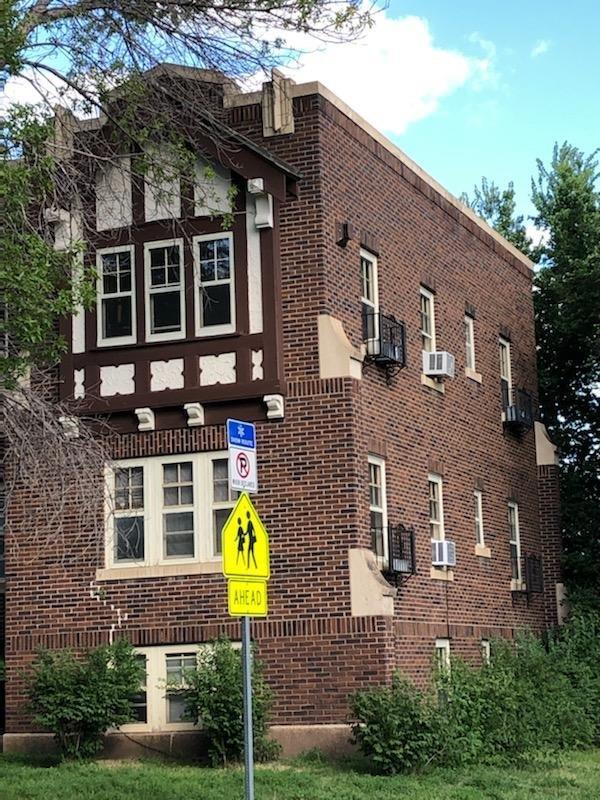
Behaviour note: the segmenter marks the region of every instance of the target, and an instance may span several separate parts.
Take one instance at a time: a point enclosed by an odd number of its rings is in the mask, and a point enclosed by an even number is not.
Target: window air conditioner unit
[[[445,351],[437,351],[431,352],[423,351],[423,370],[424,374],[430,377],[446,377],[453,378],[455,373],[455,359],[453,355]]]
[[[455,542],[448,540],[437,540],[431,540],[432,552],[432,565],[436,567],[454,567],[456,564],[456,551]]]

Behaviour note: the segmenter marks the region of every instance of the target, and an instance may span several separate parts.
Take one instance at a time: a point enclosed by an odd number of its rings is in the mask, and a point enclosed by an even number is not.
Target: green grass
[[[256,767],[256,800],[425,800],[597,800],[600,796],[600,751],[564,754],[560,761],[517,769],[483,767],[455,770],[434,770],[422,776],[381,777],[369,775],[357,765],[336,765],[308,759]],[[121,762],[55,765],[48,761],[32,761],[12,756],[0,756],[0,800],[171,800],[243,800],[243,772],[238,768],[216,770],[156,762]]]

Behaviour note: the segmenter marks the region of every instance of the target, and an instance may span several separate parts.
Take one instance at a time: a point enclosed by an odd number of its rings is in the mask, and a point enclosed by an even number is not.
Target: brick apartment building
[[[294,84],[275,73],[262,92],[243,95],[218,75],[167,68],[173,75],[218,87],[237,146],[219,157],[210,141],[202,142],[202,158],[214,166],[214,201],[226,211],[230,185],[238,187],[232,225],[225,231],[183,178],[161,199],[132,174],[128,156],[97,173],[87,254],[99,271],[98,307],[63,324],[71,348],[61,364],[60,398],[74,400],[75,413],[110,415],[115,509],[107,523],[105,548],[76,551],[66,567],[49,553],[17,552],[18,509],[8,518],[6,549],[6,646],[7,676],[5,750],[20,750],[40,741],[26,713],[20,672],[39,647],[88,647],[107,641],[119,610],[121,632],[146,656],[147,682],[125,740],[181,747],[191,739],[177,696],[165,696],[164,682],[192,662],[199,647],[222,632],[239,639],[239,623],[227,616],[225,582],[220,571],[220,528],[234,501],[227,487],[225,420],[233,416],[257,424],[260,490],[254,501],[270,533],[272,558],[268,619],[253,622],[253,634],[275,695],[274,730],[290,752],[314,745],[341,747],[347,741],[348,695],[356,689],[388,680],[398,667],[422,684],[430,675],[433,659],[459,653],[475,662],[486,657],[490,640],[528,628],[539,631],[559,621],[561,592],[555,451],[535,417],[536,379],[531,263],[321,84]],[[71,235],[77,219],[57,215],[56,246]],[[65,517],[65,541],[82,542]],[[101,123],[85,122],[81,135]]]

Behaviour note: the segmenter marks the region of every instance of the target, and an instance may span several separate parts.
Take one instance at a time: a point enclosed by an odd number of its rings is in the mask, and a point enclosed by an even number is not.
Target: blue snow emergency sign
[[[231,446],[254,450],[256,449],[255,424],[232,419],[227,419],[227,431],[228,445]]]
[[[228,452],[229,456],[229,485],[232,491],[250,492],[255,494],[258,490],[255,424],[228,418],[227,423]]]

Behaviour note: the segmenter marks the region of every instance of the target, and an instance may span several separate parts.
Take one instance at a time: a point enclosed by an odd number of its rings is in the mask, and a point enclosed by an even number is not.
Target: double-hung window
[[[510,341],[501,337],[499,341],[500,375],[501,391],[502,405],[504,410],[510,405],[511,399],[512,379]]]
[[[436,348],[435,325],[434,296],[432,292],[421,285],[420,292],[420,309],[422,350],[426,352],[434,352]]]
[[[364,341],[378,338],[378,324],[377,320],[378,304],[378,291],[377,258],[367,251],[360,250],[361,301],[362,318],[363,330],[363,337]]]
[[[181,239],[165,241],[149,242],[144,245],[144,253],[146,284],[146,341],[157,341],[183,338],[185,333],[184,273],[183,260],[183,243]]]
[[[511,564],[511,573],[513,581],[520,583],[522,582],[521,547],[520,536],[519,513],[518,504],[512,501],[508,503],[508,518],[509,540]]]
[[[142,466],[125,466],[116,468],[114,472],[114,496],[113,555],[114,562],[137,562],[144,561],[145,555],[145,511],[144,470]]]
[[[475,372],[476,368],[475,351],[474,324],[474,318],[467,313],[464,318],[465,340],[465,364],[467,371]]]
[[[387,501],[386,494],[385,461],[379,457],[370,454],[368,459],[369,479],[369,504],[372,547],[376,555],[381,562],[385,562],[388,558],[387,525]]]
[[[196,335],[216,335],[235,331],[235,295],[233,237],[230,232],[225,234],[196,236],[193,240],[195,271],[196,313]]]
[[[103,249],[97,252],[98,292],[97,317],[97,336],[99,345],[111,345],[134,344],[136,340],[135,325],[135,284],[134,251],[133,245]]]
[[[442,480],[441,476],[436,474],[430,474],[428,478],[429,496],[429,524],[430,538],[433,540],[444,540],[445,536],[444,527]]]
[[[474,518],[475,540],[477,546],[481,547],[485,547],[484,535],[483,512],[483,492],[480,490],[474,490]]]
[[[106,551],[107,567],[138,567],[158,565],[204,562],[220,557],[221,552],[221,529],[235,503],[236,497],[228,488],[228,461],[226,453],[210,453],[119,461],[107,474],[109,499]]]

